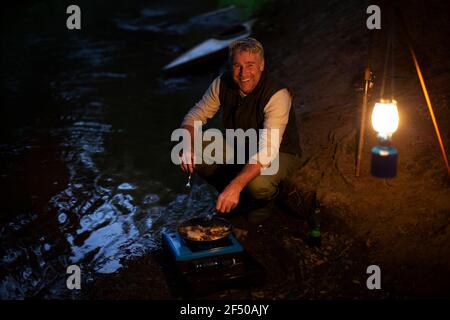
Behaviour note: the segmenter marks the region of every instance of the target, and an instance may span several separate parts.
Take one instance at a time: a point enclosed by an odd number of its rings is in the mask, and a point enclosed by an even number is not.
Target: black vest
[[[225,129],[243,129],[244,131],[251,128],[258,130],[263,129],[264,119],[264,108],[272,96],[280,90],[287,87],[277,82],[268,76],[264,70],[257,85],[252,92],[244,97],[241,96],[239,88],[232,78],[231,74],[228,71],[221,76],[219,98],[221,108],[223,112],[223,124]],[[294,110],[293,105],[290,109],[289,119],[280,146],[280,151],[300,156],[301,154]]]

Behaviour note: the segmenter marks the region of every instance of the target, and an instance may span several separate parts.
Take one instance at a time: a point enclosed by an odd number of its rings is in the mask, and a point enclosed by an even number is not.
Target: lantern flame
[[[399,118],[397,106],[397,102],[394,100],[391,101],[381,100],[381,102],[375,104],[372,114],[372,125],[376,132],[377,131],[380,138],[389,139],[396,130],[397,130],[399,122]]]

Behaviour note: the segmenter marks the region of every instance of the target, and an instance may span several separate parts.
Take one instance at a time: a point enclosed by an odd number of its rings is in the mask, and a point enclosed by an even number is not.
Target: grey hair
[[[233,41],[229,46],[229,58],[231,63],[233,55],[236,52],[240,52],[245,51],[260,55],[261,59],[265,60],[264,59],[264,50],[262,44],[254,38],[249,37],[242,39]]]

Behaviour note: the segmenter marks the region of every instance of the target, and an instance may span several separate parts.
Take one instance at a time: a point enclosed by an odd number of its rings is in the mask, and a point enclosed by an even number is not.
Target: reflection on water
[[[11,119],[9,140],[0,142],[1,160],[1,191],[4,198],[1,205],[0,239],[2,243],[0,251],[0,298],[7,299],[32,297],[55,298],[77,298],[80,292],[70,292],[66,287],[66,267],[74,263],[82,268],[84,284],[93,281],[97,273],[111,273],[119,270],[125,260],[144,255],[159,248],[161,232],[169,228],[173,229],[180,221],[191,217],[212,214],[214,206],[215,191],[201,183],[194,184],[189,194],[184,192],[185,176],[170,161],[170,132],[178,126],[182,116],[208,85],[215,73],[193,77],[162,78],[159,73],[162,66],[173,58],[182,41],[196,43],[194,30],[202,19],[188,19],[191,15],[212,7],[204,1],[177,4],[187,13],[171,20],[170,14],[181,11],[178,7],[133,8],[139,15],[121,13],[120,17],[108,17],[112,29],[99,34],[79,33],[64,34],[63,40],[57,36],[25,35],[22,46],[17,45],[15,54],[5,54],[3,63],[23,58],[23,69],[4,69],[2,91],[8,95],[7,108],[16,107]],[[35,69],[27,71],[26,65]]]

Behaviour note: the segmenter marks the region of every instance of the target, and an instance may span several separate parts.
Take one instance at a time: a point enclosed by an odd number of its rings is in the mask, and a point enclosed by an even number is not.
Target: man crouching
[[[186,114],[181,126],[190,132],[193,146],[195,134],[194,121],[200,121],[204,126],[220,109],[223,127],[227,130],[244,131],[253,130],[258,133],[255,147],[250,140],[231,147],[228,138],[223,151],[224,161],[213,163],[206,161],[196,165],[194,152],[183,152],[181,166],[183,171],[191,173],[195,171],[209,183],[216,187],[219,193],[215,209],[221,213],[229,213],[237,207],[242,196],[250,200],[255,206],[260,208],[278,196],[280,183],[299,166],[300,149],[292,104],[292,96],[287,88],[270,77],[265,70],[264,52],[261,43],[253,38],[234,41],[229,47],[230,70],[217,77],[212,83],[199,102]],[[243,150],[245,154],[243,164],[236,160],[236,154]],[[275,158],[278,162],[275,170],[267,170]],[[276,135],[270,135],[270,131],[277,131]],[[273,136],[277,139],[269,139]]]

